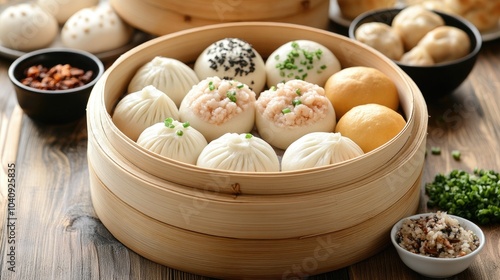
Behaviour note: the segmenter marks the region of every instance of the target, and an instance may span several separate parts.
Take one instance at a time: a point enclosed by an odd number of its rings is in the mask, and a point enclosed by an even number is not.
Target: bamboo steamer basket
[[[191,28],[228,22],[243,21],[262,21],[281,22],[305,25],[317,28],[326,29],[329,23],[329,8],[330,0],[311,0],[303,1],[293,0],[269,1],[265,0],[249,1],[240,0],[232,1],[219,0],[213,1],[191,0],[185,1],[171,0],[167,1],[153,0],[108,0],[119,16],[131,25],[139,29],[154,35],[163,35]]]
[[[314,28],[284,23],[256,22],[244,22],[213,25],[178,32],[157,38],[143,44],[122,55],[106,72],[94,89],[89,100],[87,117],[89,134],[88,157],[91,180],[91,192],[95,210],[104,224],[116,238],[138,253],[159,263],[182,270],[218,278],[279,278],[294,265],[300,265],[314,274],[336,269],[361,260],[377,252],[387,244],[389,229],[401,218],[416,212],[420,196],[420,179],[424,161],[427,124],[427,111],[424,99],[414,82],[389,59],[359,43],[340,35]],[[307,39],[323,44],[335,53],[343,67],[362,65],[377,68],[392,78],[400,92],[401,109],[407,121],[405,128],[391,141],[367,154],[339,164],[297,171],[266,173],[234,172],[201,168],[168,159],[149,152],[137,145],[114,126],[111,119],[113,109],[137,69],[158,55],[175,58],[189,64],[193,62],[206,46],[225,37],[238,37],[251,43],[264,58],[275,49],[290,40]]]

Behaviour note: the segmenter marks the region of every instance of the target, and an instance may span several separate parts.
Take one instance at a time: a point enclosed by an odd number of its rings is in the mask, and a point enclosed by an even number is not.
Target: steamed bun
[[[394,31],[390,25],[380,22],[371,22],[369,23],[365,23],[357,28],[355,34],[355,38],[359,41],[368,45],[382,53],[388,57],[394,60],[400,59],[404,52],[404,48],[402,40],[398,33]]]
[[[58,34],[58,25],[56,19],[51,15],[38,6],[32,3],[22,3],[7,7],[0,15],[0,41],[3,46],[9,48],[22,51],[30,51],[46,47],[52,43]]]
[[[217,76],[222,79],[231,80],[235,80],[247,85],[254,91],[258,93],[264,89],[266,77],[265,74],[264,61],[260,54],[246,41],[236,38],[225,38],[213,43],[204,50],[198,57],[194,65],[194,70],[200,80],[215,76]]]
[[[66,47],[79,49],[94,53],[108,51],[123,46],[131,40],[133,32],[133,28],[123,21],[113,9],[108,2],[103,2],[97,6],[81,9],[70,17],[63,26],[61,33],[61,38],[62,42]]]
[[[100,0],[80,0],[76,1],[66,0],[37,0],[37,4],[43,9],[55,17],[59,24],[64,24],[73,14],[82,9],[92,7],[98,4]]]
[[[261,94],[256,102],[256,109],[255,124],[260,136],[274,147],[285,150],[290,144],[307,133],[318,131],[326,132],[330,132],[334,130],[336,123],[336,115],[332,104],[326,96],[323,87],[301,80],[291,80],[285,83],[279,83],[277,86],[263,92]]]
[[[434,64],[436,64],[435,63],[432,57],[427,51],[426,49],[422,47],[417,46],[412,49],[404,54],[401,58],[399,62],[403,64],[414,66],[430,66]]]
[[[179,108],[180,120],[183,122],[189,122],[192,126],[203,134],[208,141],[215,139],[228,132],[237,133],[244,133],[249,132],[253,129],[255,116],[255,104],[256,96],[255,92],[250,89],[249,86],[238,81],[222,79],[216,76],[205,79],[193,86],[182,101]]]
[[[430,31],[437,27],[446,25],[445,24],[444,20],[437,14],[420,6],[410,6],[400,11],[394,18],[392,24],[393,29],[401,36],[404,46],[407,51],[411,49],[418,44],[419,41]]]
[[[143,147],[148,150],[171,159],[191,164],[195,164],[201,152],[208,143],[202,134],[188,124],[190,123],[182,123],[172,118],[167,118],[164,122],[159,122],[145,129],[140,135],[137,141],[138,145]]]
[[[299,40],[286,43],[279,47],[270,55],[266,61],[267,84],[269,88],[278,84],[292,80],[303,80],[321,86],[323,86],[328,78],[333,74],[337,72],[341,69],[340,63],[336,56],[326,47],[316,42],[308,40]]]
[[[457,59],[467,55],[470,51],[471,46],[469,37],[464,31],[458,28],[450,26],[442,26],[434,29],[426,34],[418,44],[418,46],[426,50],[432,57],[435,63],[445,62]]]
[[[273,148],[265,141],[248,133],[227,133],[210,142],[203,150],[197,160],[197,166],[216,169],[247,172],[277,172],[281,169],[278,157]]]
[[[157,56],[142,66],[135,74],[129,84],[128,88],[128,92],[133,92],[138,91],[147,86],[152,85],[166,94],[173,100],[178,107],[179,107],[182,100],[193,85],[197,84],[199,80],[194,70],[182,62],[172,58]]]
[[[283,154],[281,167],[282,171],[286,171],[297,170],[322,166],[338,163],[351,159],[364,154],[363,150],[352,140],[343,136],[339,133],[331,132],[314,132],[305,135],[292,143]]]
[[[163,92],[150,85],[139,91],[128,94],[120,100],[116,106],[111,119],[118,129],[133,141],[136,141],[140,135],[144,130],[152,125],[162,121],[168,118],[179,119],[179,112],[174,102]]]

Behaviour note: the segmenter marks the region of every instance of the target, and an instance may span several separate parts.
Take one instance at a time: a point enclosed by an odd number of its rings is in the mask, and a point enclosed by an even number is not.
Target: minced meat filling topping
[[[446,212],[438,212],[433,215],[427,217],[423,216],[417,219],[408,219],[404,221],[401,228],[396,234],[396,242],[403,248],[413,253],[434,257],[445,258],[454,258],[464,256],[470,253],[479,247],[479,239],[472,231],[464,229],[457,220],[446,214]]]

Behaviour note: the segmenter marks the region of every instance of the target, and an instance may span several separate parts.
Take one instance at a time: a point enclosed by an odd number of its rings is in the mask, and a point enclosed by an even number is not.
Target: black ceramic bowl
[[[35,120],[47,123],[66,123],[74,121],[84,116],[86,111],[86,107],[91,90],[104,71],[103,63],[94,55],[84,51],[71,49],[55,48],[50,48],[34,51],[23,55],[14,61],[10,66],[8,72],[9,78],[13,84],[15,89],[17,99],[20,106],[29,117]],[[81,86],[69,89],[61,90],[44,90],[38,89],[22,84],[20,81],[26,77],[26,70],[32,66],[41,65],[50,69],[50,68],[58,64],[67,64],[85,71],[92,70],[92,76],[88,82]]]
[[[438,99],[456,90],[466,79],[472,70],[475,63],[482,44],[481,34],[473,24],[464,19],[451,15],[436,11],[434,12],[442,17],[446,25],[456,27],[466,32],[470,38],[471,46],[469,54],[459,59],[448,62],[436,64],[432,66],[410,66],[395,61],[395,63],[403,69],[412,79],[418,86],[426,100]],[[348,31],[350,38],[356,40],[355,35],[356,29],[364,23],[373,22],[382,22],[391,25],[393,19],[403,8],[387,9],[377,10],[365,13],[357,17],[351,24]]]

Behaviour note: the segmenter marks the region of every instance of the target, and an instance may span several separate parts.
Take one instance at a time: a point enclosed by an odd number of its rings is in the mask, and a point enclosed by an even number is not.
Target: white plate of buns
[[[15,59],[33,50],[52,47],[65,47],[79,49],[93,53],[102,60],[112,59],[117,57],[131,48],[151,38],[151,36],[136,30],[120,19],[106,1],[94,0],[81,0],[78,5],[68,1],[60,4],[54,0],[45,0],[27,1],[16,0],[0,2],[0,56],[10,59]]]

